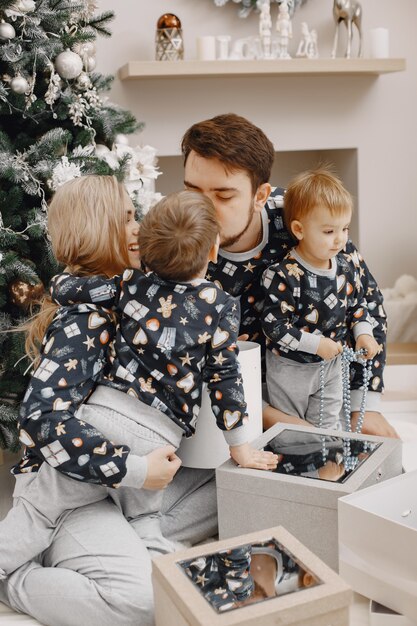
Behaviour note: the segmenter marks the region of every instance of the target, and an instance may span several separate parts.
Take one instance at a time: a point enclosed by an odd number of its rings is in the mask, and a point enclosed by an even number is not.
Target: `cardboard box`
[[[339,500],[339,538],[340,572],[344,579],[349,582],[356,591],[417,622],[417,471],[412,471]]]
[[[375,448],[343,482],[333,482],[312,477],[271,472],[237,467],[231,459],[216,469],[219,527],[219,535],[221,539],[256,530],[275,524],[283,525],[329,566],[338,571],[337,506],[338,498],[397,475],[402,472],[400,440],[343,433],[343,437],[354,448],[359,449],[367,443]],[[299,466],[312,455],[321,459],[321,436],[326,437],[330,455],[334,457],[341,445],[341,432],[301,427],[292,425],[276,424],[253,443],[258,449],[263,448],[273,439],[276,449],[285,455],[280,464],[285,467],[289,458]]]
[[[153,560],[153,584],[155,600],[155,626],[252,626],[290,626],[348,626],[348,608],[352,596],[351,591],[344,581],[282,527],[272,528],[230,539],[194,547],[183,552],[165,555]],[[219,552],[247,544],[254,545],[271,541],[276,542],[292,559],[304,573],[308,573],[315,584],[309,587],[274,597],[269,597],[256,602],[221,612],[217,611],[207,600],[197,583],[193,582],[184,569],[189,563],[202,558],[211,558]]]
[[[386,607],[372,600],[370,601],[369,622],[370,626],[416,626],[416,622],[410,620],[406,617],[389,609]]]

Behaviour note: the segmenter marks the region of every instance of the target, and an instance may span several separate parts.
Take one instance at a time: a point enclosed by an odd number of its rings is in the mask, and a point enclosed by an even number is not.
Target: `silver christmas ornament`
[[[84,61],[84,66],[86,71],[89,72],[93,71],[95,69],[96,65],[96,59],[93,57],[87,57]]]
[[[23,13],[25,13],[35,11],[36,7],[34,0],[19,0],[18,5],[17,5],[19,10]]]
[[[88,57],[93,56],[96,52],[96,47],[94,43],[92,42],[85,42],[81,43],[77,43],[73,45],[73,51],[80,55],[83,59],[84,56]]]
[[[63,78],[69,80],[77,78],[81,73],[83,68],[83,64],[81,59],[79,55],[68,49],[58,55],[55,60],[55,68],[59,75]]]
[[[121,133],[118,133],[114,138],[114,143],[117,144],[127,145],[129,144],[129,140],[127,136]]]
[[[110,152],[109,148],[103,144],[97,144],[95,150],[95,152],[96,156],[101,157]]]
[[[14,27],[10,24],[6,22],[3,20],[1,20],[0,25],[0,41],[6,41],[12,39],[16,36],[16,33]]]
[[[92,84],[90,79],[87,73],[83,72],[81,72],[77,79],[77,87],[83,90],[89,89],[90,88]]]
[[[23,77],[19,75],[13,78],[10,84],[10,86],[13,92],[20,95],[25,93],[27,92],[29,88],[29,84],[27,80]]]

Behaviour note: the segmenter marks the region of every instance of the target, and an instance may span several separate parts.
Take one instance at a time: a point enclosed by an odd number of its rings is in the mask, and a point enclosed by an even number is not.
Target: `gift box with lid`
[[[184,551],[162,556],[153,560],[153,582],[155,601],[155,622],[157,626],[270,626],[276,625],[319,626],[325,625],[348,626],[348,609],[351,598],[351,590],[341,578],[282,527],[275,527],[226,540],[201,545]],[[246,557],[248,566],[247,571],[238,567]]]
[[[339,547],[340,573],[352,586],[358,592],[380,603],[417,623],[417,471],[412,471],[357,493],[339,499]]]
[[[219,534],[221,539],[264,528],[274,524],[283,525],[329,566],[337,570],[338,564],[337,507],[338,498],[378,483],[401,473],[401,441],[353,433],[346,433],[277,423],[254,442],[255,448],[271,449],[280,456],[277,471],[264,471],[238,467],[231,459],[216,469],[218,502]],[[350,464],[351,469],[343,473],[343,467]],[[325,464],[326,479],[321,478]]]
[[[416,626],[417,622],[412,621],[408,618],[372,600],[371,599],[369,610],[369,626]]]

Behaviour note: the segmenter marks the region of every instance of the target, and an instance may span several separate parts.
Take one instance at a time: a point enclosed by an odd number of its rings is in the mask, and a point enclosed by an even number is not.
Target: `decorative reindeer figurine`
[[[337,49],[339,28],[341,22],[344,22],[347,28],[347,46],[345,55],[346,59],[351,57],[351,47],[353,35],[352,25],[354,23],[357,28],[359,36],[359,44],[358,57],[361,57],[362,41],[362,36],[361,23],[362,9],[360,3],[356,0],[334,0],[333,7],[333,15],[336,23],[336,27],[332,54],[332,58],[335,58]]]

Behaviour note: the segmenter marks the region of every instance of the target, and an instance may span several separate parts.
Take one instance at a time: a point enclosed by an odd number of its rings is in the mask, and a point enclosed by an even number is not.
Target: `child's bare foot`
[[[345,472],[343,464],[338,465],[338,464],[332,461],[327,461],[325,465],[318,470],[318,474],[321,479],[332,481],[337,481],[343,476]]]

